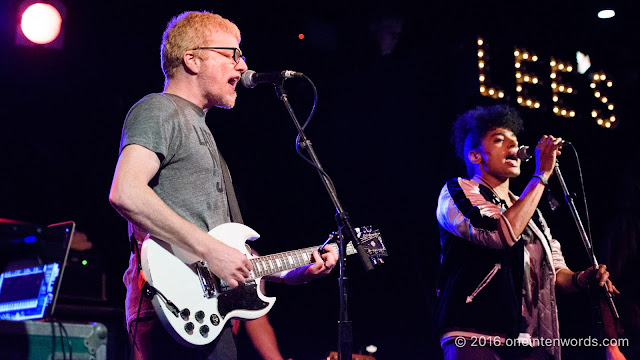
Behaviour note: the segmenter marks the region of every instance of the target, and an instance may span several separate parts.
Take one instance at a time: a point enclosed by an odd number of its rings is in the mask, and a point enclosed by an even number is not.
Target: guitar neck
[[[310,264],[313,257],[312,253],[319,248],[318,246],[283,252],[250,259],[256,279],[257,278],[270,275],[280,272],[297,268]],[[347,243],[346,254],[349,256],[357,252],[351,243]],[[337,243],[330,243],[326,246],[331,246],[339,251]]]

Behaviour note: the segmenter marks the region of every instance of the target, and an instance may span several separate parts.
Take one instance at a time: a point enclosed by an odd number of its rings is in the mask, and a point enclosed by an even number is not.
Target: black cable
[[[589,239],[591,239],[591,246],[593,246],[593,237],[592,239],[590,220],[587,202],[586,197],[586,193],[584,185],[584,180],[579,159],[578,153],[575,147],[572,143],[569,143],[570,147],[573,151],[575,156],[578,169],[579,178],[581,191],[582,191],[582,195],[583,203],[585,211],[585,224],[586,230],[588,234]]]
[[[314,162],[304,155],[301,151],[300,134],[298,134],[296,138],[296,142],[295,147],[296,152],[301,158],[312,166],[327,180],[331,187],[335,192],[335,187],[333,181],[325,171],[317,166]],[[311,79],[307,76],[303,74],[302,77],[310,84],[313,91],[314,96],[314,100],[313,104],[312,109],[306,121],[301,127],[302,131],[306,128],[315,113],[317,107],[318,101],[318,94],[317,89],[315,85]]]
[[[62,328],[60,327],[60,323],[58,320],[58,324],[60,336],[60,342],[62,354],[62,359],[65,360],[66,360],[66,353],[64,345],[64,341],[63,337]],[[55,360],[55,357],[54,358]]]
[[[58,322],[58,323],[62,331],[63,333],[64,331],[64,336],[67,341],[67,343],[69,350],[69,359],[71,360],[73,359],[73,355],[71,339],[69,337],[66,329],[63,323],[59,321]],[[62,344],[62,340],[61,338],[61,342]]]
[[[51,353],[52,359],[55,358],[56,347],[55,334],[55,324],[54,319],[50,319],[51,328],[52,340],[52,348]]]

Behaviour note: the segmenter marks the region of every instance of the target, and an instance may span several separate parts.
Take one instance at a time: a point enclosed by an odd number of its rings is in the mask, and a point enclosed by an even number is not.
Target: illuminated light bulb
[[[600,78],[599,74],[594,74],[593,79],[595,80],[599,80]]]
[[[484,82],[485,79],[485,75],[482,74],[479,76],[479,80],[480,82]]]
[[[604,124],[606,128],[610,128],[611,125],[610,122],[607,122]]]
[[[483,57],[484,53],[482,50],[479,50],[478,53],[478,57]]]
[[[518,97],[517,100],[517,102],[521,104],[523,102],[523,98],[522,97]]]
[[[515,74],[516,78],[521,78],[522,74],[519,72],[518,72]]]
[[[531,81],[530,80],[530,77],[527,75],[524,76],[524,81],[527,82]]]
[[[564,68],[564,64],[560,63],[558,66],[559,71],[560,70],[563,70]]]
[[[558,113],[559,112],[559,108],[558,107],[554,107],[553,110],[554,113]]]
[[[517,62],[513,65],[515,65],[515,68],[520,68],[521,64],[518,62]]]
[[[607,87],[612,87],[612,81],[608,81],[607,83]]]
[[[550,66],[555,66],[556,65],[556,61],[555,60],[551,60],[550,62]]]
[[[556,78],[556,74],[557,73],[553,72],[550,74],[550,78],[555,79]]]
[[[535,54],[532,58],[532,61],[535,62],[539,59],[538,58]]]
[[[494,89],[489,89],[488,93],[491,95],[494,95],[495,91]]]
[[[514,51],[514,56],[519,56],[520,54],[521,53],[517,50]]]
[[[529,99],[527,101],[526,99],[526,104],[527,106],[531,106],[533,102]]]
[[[597,119],[597,123],[598,125],[602,125],[603,124],[603,120],[601,119]]]
[[[533,84],[537,84],[538,82],[538,78],[536,77],[535,76],[532,80]]]
[[[560,112],[562,116],[563,114],[563,116],[567,114],[567,113],[566,109],[562,109]]]
[[[529,54],[525,52],[525,53],[522,54],[522,56],[524,59],[528,59],[529,58]]]
[[[609,104],[608,106],[608,110],[614,110],[614,105],[613,104]]]
[[[575,117],[575,110],[574,112],[573,110],[569,112],[569,116],[571,117]]]
[[[611,121],[609,122],[615,122],[616,121],[616,117],[612,115],[609,120]]]
[[[59,35],[61,31],[62,19],[58,10],[53,5],[41,3],[33,0],[32,3],[24,12],[21,19],[20,28],[27,39],[37,44],[48,44],[55,40]]]
[[[601,94],[600,93],[599,91],[596,91],[594,94],[595,97],[598,98],[599,98]]]
[[[483,93],[487,90],[486,89],[485,86],[480,86],[480,92]]]
[[[516,90],[517,92],[521,92],[522,91],[522,87],[521,85],[517,85]]]
[[[594,118],[596,118],[598,114],[599,113],[595,110],[594,109],[591,113],[591,116]]]
[[[552,99],[554,101],[552,102],[557,102],[559,99],[557,95],[554,95]]]
[[[567,66],[566,70],[567,72],[571,72],[572,70],[572,66],[568,65],[570,66]]]
[[[557,83],[553,82],[551,85],[551,86],[554,90],[557,86]]]
[[[565,87],[562,85],[560,85],[558,89],[561,93],[562,92],[565,90]]]
[[[499,99],[500,98],[503,98],[504,96],[504,92],[500,91],[498,94]]]
[[[605,79],[606,81],[606,75],[605,74],[601,74],[600,76],[600,80],[604,81]]]
[[[607,103],[608,99],[607,97],[602,97],[601,101],[604,103]]]
[[[591,83],[590,86],[591,88],[595,88],[596,86],[596,84],[595,83]]]
[[[537,101],[534,105],[535,108],[540,108],[540,103],[538,102]]]
[[[479,46],[483,45],[483,39],[479,38],[478,39],[477,43]]]
[[[599,11],[597,15],[599,19],[607,19],[611,18],[615,16],[615,11],[612,9],[605,9],[600,11]]]
[[[567,93],[572,93],[573,89],[570,87],[569,86],[566,90]]]
[[[485,61],[479,61],[478,64],[479,68],[484,68],[485,63],[483,62]]]

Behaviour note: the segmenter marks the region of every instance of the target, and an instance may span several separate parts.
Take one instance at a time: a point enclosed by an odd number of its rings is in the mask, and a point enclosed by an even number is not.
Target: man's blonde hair
[[[239,29],[235,24],[219,15],[210,13],[205,11],[201,12],[188,11],[180,14],[170,20],[163,35],[161,47],[161,64],[163,72],[165,75],[165,81],[174,77],[177,69],[183,65],[183,57],[186,51],[193,49],[200,46],[214,46],[217,44],[206,44],[212,32],[218,31],[230,34],[236,37],[239,43],[241,38]]]

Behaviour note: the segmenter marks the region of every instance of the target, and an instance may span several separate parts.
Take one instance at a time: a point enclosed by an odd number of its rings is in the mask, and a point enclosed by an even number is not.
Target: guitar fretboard
[[[313,259],[312,253],[319,248],[317,246],[302,249],[273,254],[250,259],[253,269],[254,277],[257,278],[300,267],[310,264],[312,257]],[[347,243],[346,254],[351,255],[357,252],[351,243]],[[335,243],[331,243],[326,246],[331,246],[338,250],[338,245]]]

